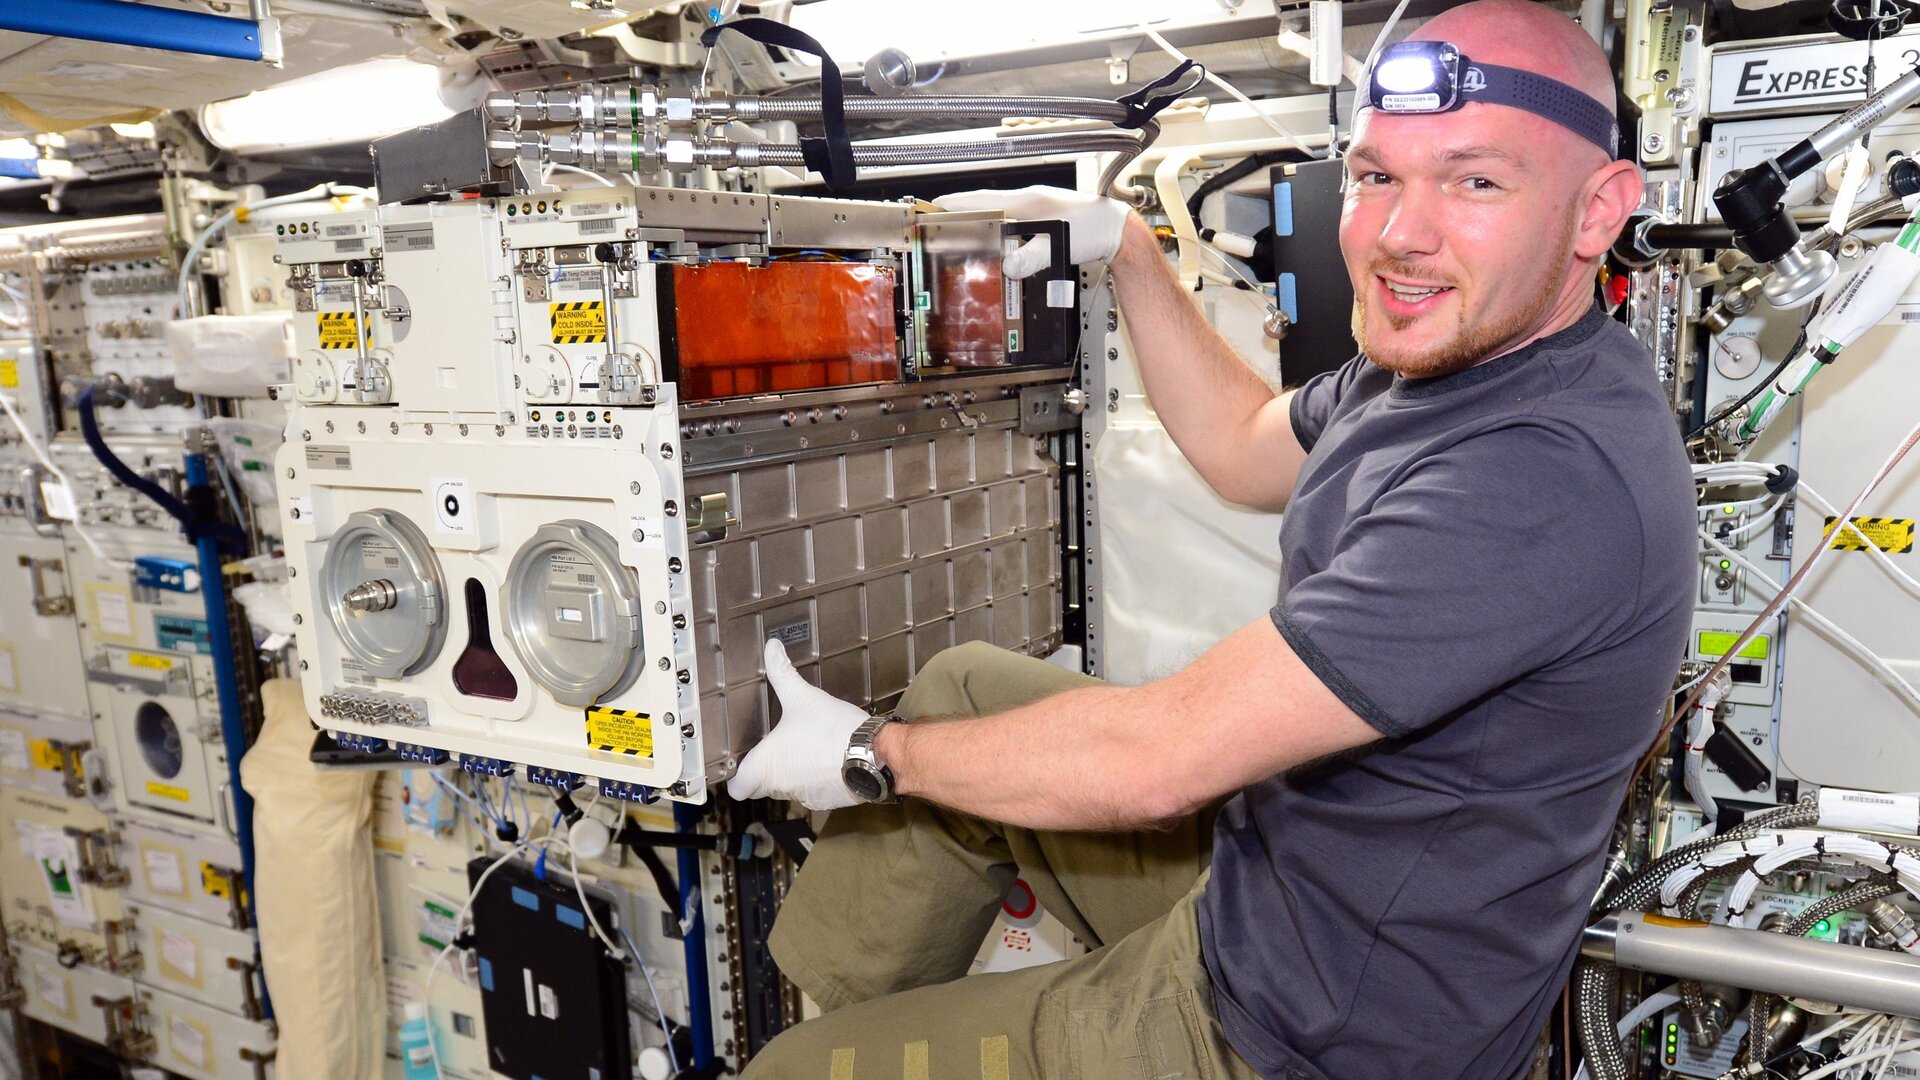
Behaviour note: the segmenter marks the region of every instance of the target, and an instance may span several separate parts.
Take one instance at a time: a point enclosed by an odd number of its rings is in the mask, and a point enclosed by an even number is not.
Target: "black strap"
[[[801,139],[800,148],[807,167],[820,175],[829,191],[839,194],[848,189],[858,177],[845,116],[843,80],[838,66],[816,39],[785,24],[766,18],[752,17],[710,27],[701,36],[701,45],[710,49],[723,31],[733,30],[760,44],[771,45],[817,57],[821,62],[821,115],[826,137]]]
[[[1205,70],[1195,60],[1186,59],[1166,74],[1139,90],[1118,99],[1118,103],[1126,107],[1128,116],[1116,126],[1128,129],[1139,129],[1167,107],[1194,88],[1205,76]],[[1176,90],[1158,94],[1196,68],[1200,71],[1199,76]]]

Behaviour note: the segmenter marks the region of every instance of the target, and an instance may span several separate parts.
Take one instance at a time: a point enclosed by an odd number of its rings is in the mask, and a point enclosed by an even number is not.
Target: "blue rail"
[[[11,0],[0,4],[0,30],[253,61],[264,59],[262,26],[254,21],[116,0]]]
[[[704,907],[703,878],[699,850],[681,847],[676,854],[683,916],[691,914],[691,920],[684,930],[684,948],[688,979],[689,1023],[692,1038],[695,1070],[704,1070],[713,1063],[715,1046],[711,1010],[711,993],[703,915]],[[683,804],[674,804],[676,823],[682,832],[695,832],[700,818],[700,808]]]

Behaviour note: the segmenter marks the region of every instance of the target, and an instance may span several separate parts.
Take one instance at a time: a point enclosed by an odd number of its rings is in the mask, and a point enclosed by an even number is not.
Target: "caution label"
[[[174,667],[174,661],[170,658],[146,653],[134,652],[128,654],[127,661],[133,667],[157,671],[169,671]]]
[[[357,320],[354,312],[321,312],[316,314],[319,345],[322,350],[354,350],[357,328]]]
[[[230,899],[232,891],[232,875],[227,871],[209,862],[200,863],[203,890],[207,895],[223,899]]]
[[[0,388],[11,389],[19,388],[19,380],[18,361],[11,359],[0,360]]]
[[[49,771],[60,771],[62,767],[62,756],[49,740],[35,740],[30,743],[31,760],[34,768]]]
[[[600,751],[650,759],[654,756],[653,734],[650,715],[642,712],[594,706],[585,710],[588,744]]]
[[[1823,535],[1830,538],[1833,549],[1864,551],[1871,545],[1886,553],[1911,553],[1914,548],[1916,520],[1912,519],[1873,517],[1855,517],[1850,519],[1852,528],[1836,531],[1837,517],[1826,517]]]
[[[549,304],[551,339],[554,344],[570,344],[603,342],[607,340],[605,315],[603,301],[588,301],[558,302]]]
[[[149,781],[146,785],[147,792],[153,796],[180,802],[191,802],[191,793],[185,789],[175,786]]]

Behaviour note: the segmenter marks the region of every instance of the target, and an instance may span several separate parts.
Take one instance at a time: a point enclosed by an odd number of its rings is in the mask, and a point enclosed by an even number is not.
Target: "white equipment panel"
[[[120,861],[128,876],[127,898],[146,909],[162,908],[212,924],[240,928],[246,924],[245,905],[235,893],[241,877],[241,854],[236,843],[224,837],[184,830],[178,827],[128,818],[119,827]]]
[[[94,730],[89,720],[46,713],[36,714],[0,708],[0,785],[63,798],[78,799],[89,796],[91,773],[100,760],[94,752]]]
[[[84,670],[69,563],[58,535],[49,537],[35,533],[24,522],[0,524],[0,622],[0,705],[22,710],[55,713],[80,719],[88,714]],[[32,487],[44,470],[22,466],[23,487]],[[29,490],[21,498],[38,497]]]
[[[7,936],[13,942],[33,945],[73,961],[129,974],[140,965],[125,917],[123,900],[126,877],[118,861],[112,826],[101,812],[86,802],[0,788],[0,873],[7,885],[4,896]]]
[[[175,1074],[197,1080],[260,1080],[273,1077],[274,1036],[271,1028],[262,1022],[246,1020],[181,996],[142,986],[137,995],[156,1046],[151,1061]]]
[[[128,911],[135,927],[142,966],[135,976],[140,985],[183,997],[239,1017],[258,1017],[261,1005],[255,984],[256,944],[252,934],[173,913],[164,908],[129,905]]]
[[[143,1059],[151,1046],[140,1021],[133,980],[84,965],[67,968],[54,953],[18,941],[14,945],[26,998],[22,1011],[26,1016],[102,1045],[137,1061]]]

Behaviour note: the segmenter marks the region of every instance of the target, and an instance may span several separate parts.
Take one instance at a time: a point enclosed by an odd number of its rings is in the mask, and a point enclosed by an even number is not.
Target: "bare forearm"
[[[1214,489],[1227,499],[1251,505],[1278,508],[1290,493],[1294,469],[1283,459],[1299,449],[1275,401],[1275,394],[1238,356],[1207,320],[1171,270],[1146,224],[1136,217],[1128,222],[1120,252],[1112,262],[1114,286],[1149,398],[1176,445]]]
[[[1178,812],[1171,801],[1157,797],[1145,764],[1153,759],[1131,715],[1141,710],[1140,689],[1088,686],[995,716],[887,726],[880,734],[877,752],[894,772],[897,791],[987,819],[1028,828],[1058,830],[1107,830],[1147,826]]]

